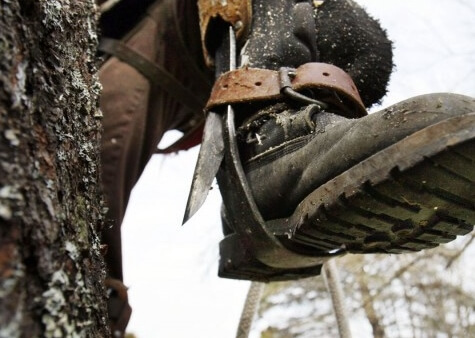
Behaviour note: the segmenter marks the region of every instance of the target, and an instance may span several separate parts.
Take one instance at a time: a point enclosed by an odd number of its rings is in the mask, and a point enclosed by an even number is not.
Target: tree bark
[[[105,302],[104,267],[98,234],[103,222],[103,210],[99,176],[100,171],[98,150],[101,128],[100,112],[97,105],[100,88],[96,74],[95,51],[97,42],[95,5],[92,0],[0,0],[0,337],[109,337]]]

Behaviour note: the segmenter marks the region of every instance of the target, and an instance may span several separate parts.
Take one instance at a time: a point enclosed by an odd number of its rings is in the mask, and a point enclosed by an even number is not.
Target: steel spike
[[[205,124],[202,143],[200,149],[189,195],[182,224],[185,224],[202,206],[206,199],[213,181],[218,171],[224,156],[223,124],[221,116],[213,112],[209,112]],[[232,70],[236,69],[236,40],[233,28],[229,26],[229,63],[228,70]],[[228,105],[228,110],[232,108]]]
[[[224,157],[224,150],[223,133],[222,118],[216,113],[210,112],[207,117],[204,129],[203,139],[193,176],[192,183],[184,216],[183,225],[198,211],[205,201],[213,181]]]

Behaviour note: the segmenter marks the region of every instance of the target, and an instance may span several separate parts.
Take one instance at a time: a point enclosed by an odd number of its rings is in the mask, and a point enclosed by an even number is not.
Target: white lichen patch
[[[65,244],[65,249],[70,257],[71,259],[75,260],[79,257],[79,253],[76,245],[73,243],[69,241],[66,241]]]
[[[56,154],[58,161],[64,162],[62,161],[67,161],[68,157],[67,158],[67,154],[63,149],[59,149]]]
[[[103,117],[103,113],[101,109],[97,108],[98,109],[94,110],[94,118],[102,119]]]
[[[63,7],[61,2],[56,0],[46,1],[40,2],[43,8],[42,12],[45,13],[42,22],[46,27],[52,28],[56,28],[62,31],[62,22],[61,22],[63,11],[62,7]]]
[[[42,318],[43,324],[45,325],[45,329],[44,336],[48,338],[59,338],[66,337],[77,338],[86,336],[81,331],[76,333],[76,328],[75,321],[70,321],[67,314],[64,313],[58,316],[54,316],[44,315]]]
[[[26,101],[26,74],[27,62],[22,62],[17,65],[16,77],[15,75],[17,81],[13,84],[14,88],[12,92],[12,108],[17,108],[21,107],[22,101]]]
[[[22,201],[24,200],[23,195],[18,191],[18,187],[10,185],[6,185],[1,188],[0,189],[0,198],[13,200]]]
[[[50,288],[41,295],[46,299],[45,304],[45,308],[51,315],[56,316],[60,315],[66,303],[62,290],[59,287],[55,286]]]
[[[81,337],[85,335],[80,330],[78,333],[78,326],[75,320],[71,320],[68,315],[66,298],[64,292],[66,290],[71,286],[68,275],[62,269],[57,271],[53,274],[49,283],[49,289],[42,294],[43,305],[45,312],[42,317],[42,321],[45,326],[44,336],[48,338],[71,337]]]
[[[10,185],[6,185],[0,188],[0,218],[6,220],[10,220],[13,216],[13,212],[10,205],[12,200],[17,201],[24,201],[23,195],[19,192],[17,187]]]
[[[88,86],[84,80],[83,74],[77,69],[74,69],[71,73],[71,85],[74,89],[78,91],[78,99],[82,101],[83,101],[84,107],[87,112],[91,111],[92,107],[90,103],[92,102],[91,99]]]
[[[12,129],[8,129],[4,131],[4,136],[10,143],[10,145],[14,146],[18,146],[20,145],[20,141],[17,136],[18,131]]]
[[[5,220],[11,220],[13,213],[11,209],[8,205],[3,205],[5,204],[0,203],[0,218],[4,219]]]

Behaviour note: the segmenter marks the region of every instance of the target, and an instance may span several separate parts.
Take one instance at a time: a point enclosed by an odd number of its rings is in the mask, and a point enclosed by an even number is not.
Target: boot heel
[[[313,276],[320,275],[321,271],[322,265],[319,265],[307,268],[285,269],[274,268],[266,265],[261,262],[242,244],[238,234],[231,234],[224,238],[220,243],[220,258],[218,275],[223,278],[240,279],[263,282],[292,280],[300,278],[304,278]]]

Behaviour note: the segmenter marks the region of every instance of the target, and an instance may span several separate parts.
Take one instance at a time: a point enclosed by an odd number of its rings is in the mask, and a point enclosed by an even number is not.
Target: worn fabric
[[[103,235],[103,240],[108,246],[106,257],[109,276],[122,280],[121,244],[120,227],[131,191],[149,160],[156,150],[157,145],[165,132],[171,129],[179,129],[201,112],[192,112],[162,89],[152,87],[148,80],[135,69],[126,63],[112,57],[101,67],[99,75],[103,88],[100,105],[104,115],[104,132],[102,142],[102,174],[108,210],[107,218],[108,223]],[[195,6],[191,6],[188,1],[158,0],[150,7],[141,21],[123,40],[133,50],[162,66],[205,101],[208,95],[210,78],[202,61],[196,10]]]

